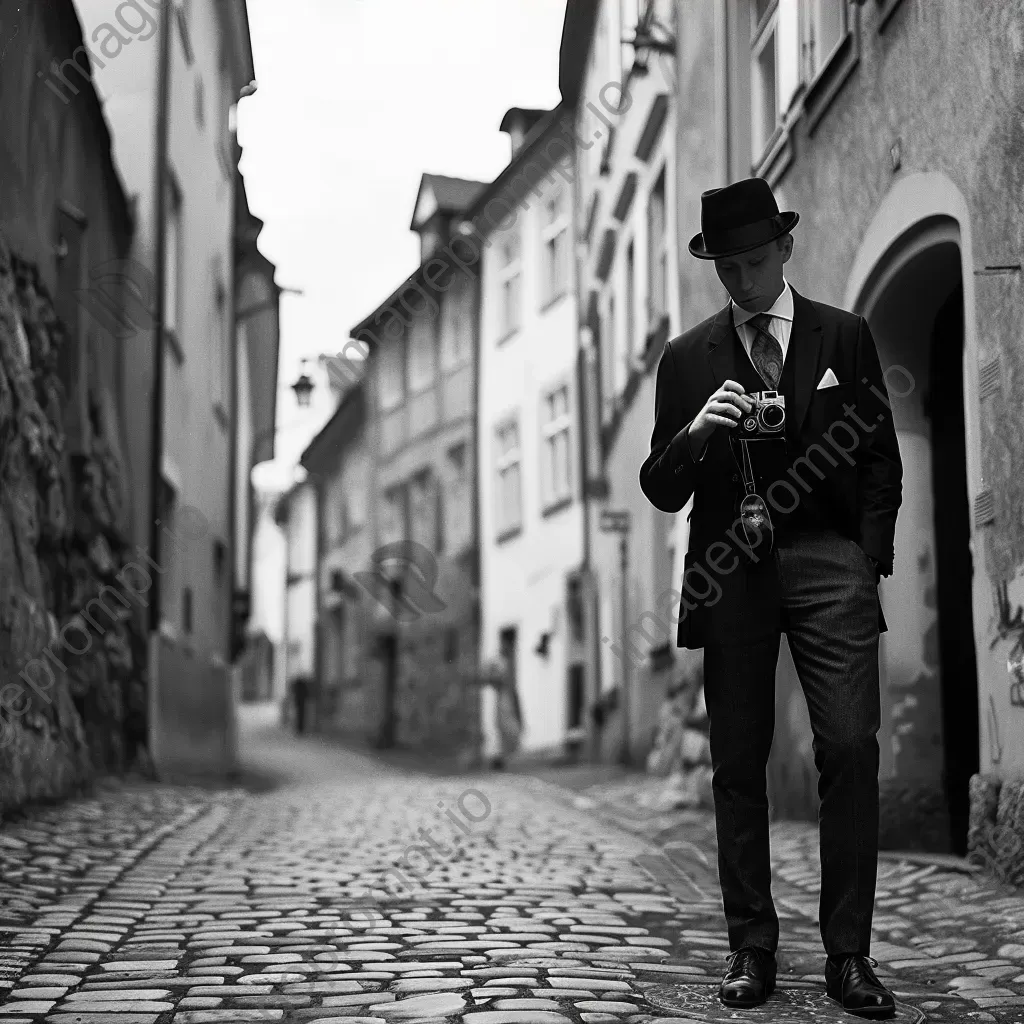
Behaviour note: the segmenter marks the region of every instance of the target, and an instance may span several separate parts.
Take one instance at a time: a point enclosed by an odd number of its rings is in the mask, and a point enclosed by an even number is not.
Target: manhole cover
[[[723,1006],[718,999],[718,985],[691,985],[640,982],[639,986],[654,1009],[706,1024],[740,1020],[754,1024],[764,1021],[773,1024],[810,1024],[814,1022],[849,1022],[853,1018],[827,997],[822,989],[811,990],[780,985],[766,1004],[754,1009],[733,1009]],[[899,1024],[920,1024],[928,1019],[919,1009],[897,1001],[897,1014],[891,1020]]]

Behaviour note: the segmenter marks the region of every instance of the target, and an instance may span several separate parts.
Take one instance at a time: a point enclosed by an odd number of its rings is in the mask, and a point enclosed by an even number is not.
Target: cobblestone
[[[0,1020],[65,1024],[198,1024],[284,1020],[315,1024],[465,1021],[481,1024],[735,1020],[715,998],[728,951],[718,892],[712,820],[700,812],[643,816],[612,788],[588,792],[582,800],[550,784],[511,775],[450,779],[398,774],[349,755],[292,744],[300,780],[261,796],[142,784],[104,787],[96,796],[0,825]],[[979,1021],[1024,1024],[1024,899],[978,877],[902,861],[881,862],[873,955],[900,1002],[898,1021]],[[775,885],[782,924],[778,991],[765,1008],[744,1014],[744,1019],[783,1022],[849,1020],[824,994],[816,910],[818,891],[817,842],[812,828],[774,825]]]

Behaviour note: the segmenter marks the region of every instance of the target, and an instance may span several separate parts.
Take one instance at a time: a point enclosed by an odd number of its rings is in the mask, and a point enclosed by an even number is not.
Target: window
[[[447,294],[444,302],[442,347],[444,366],[449,369],[463,365],[470,359],[473,340],[472,336],[473,324],[471,315],[472,303],[471,285],[461,274]]]
[[[668,263],[665,171],[663,168],[651,193],[648,206],[648,317],[649,329],[653,330],[668,311]]]
[[[338,499],[338,530],[337,539],[343,541],[348,536],[352,526],[348,497],[343,486]]]
[[[165,268],[164,311],[164,323],[166,331],[172,335],[176,343],[180,344],[179,320],[181,284],[182,216],[182,194],[173,176],[169,176],[168,187],[164,248]]]
[[[512,419],[498,427],[496,433],[497,454],[496,463],[497,478],[496,495],[496,511],[497,533],[500,538],[521,528],[521,457],[518,420]]]
[[[417,473],[412,479],[410,489],[410,517],[411,539],[429,550],[436,550],[437,538],[437,499],[434,474],[430,468],[425,468]]]
[[[382,345],[379,372],[380,402],[382,411],[388,411],[403,403],[405,396],[405,386],[403,349],[399,342],[391,340]]]
[[[193,62],[194,56],[191,41],[191,32],[193,12],[193,0],[174,0],[175,11],[179,34],[186,61],[190,66]]]
[[[806,0],[803,20],[804,30],[802,42],[807,80],[812,81],[822,70],[847,32],[847,0]]]
[[[616,295],[610,292],[608,299],[608,341],[610,356],[608,363],[611,374],[611,382],[610,395],[614,398],[618,398],[624,390],[626,381],[626,375],[625,368],[626,364],[624,338],[618,327]]]
[[[620,81],[624,82],[632,67],[634,60],[634,51],[632,45],[625,41],[634,37],[637,24],[641,16],[643,4],[643,0],[619,0],[621,38],[620,51],[620,68],[621,76]]]
[[[444,661],[448,664],[453,664],[457,662],[458,658],[458,645],[459,635],[457,627],[448,627],[445,632],[444,639]]]
[[[561,385],[543,397],[542,445],[543,499],[546,508],[564,501],[571,497],[570,414],[568,385]]]
[[[213,541],[213,558],[214,578],[215,584],[218,588],[223,586],[225,579],[225,573],[227,562],[227,546],[222,540],[218,539]]]
[[[469,484],[467,453],[467,444],[463,442],[450,448],[447,453],[446,492],[443,513],[444,540],[453,554],[459,552],[471,540],[473,510]]]
[[[408,329],[407,337],[409,348],[408,370],[409,374],[409,391],[414,393],[426,390],[434,383],[436,375],[435,324],[434,317],[418,315],[412,321]]]
[[[636,279],[635,256],[635,242],[631,240],[626,252],[625,271],[625,354],[627,362],[631,361],[638,348],[638,326],[636,320]]]
[[[520,300],[521,266],[518,234],[510,233],[503,242],[500,249],[500,268],[497,276],[499,291],[499,335],[503,338],[515,332],[520,327]]]
[[[213,325],[214,336],[211,341],[211,368],[212,398],[222,426],[227,427],[228,420],[230,372],[229,349],[227,335],[227,297],[225,288],[217,272],[214,299],[215,307]]]
[[[557,195],[544,204],[544,221],[541,233],[543,253],[542,307],[546,306],[566,292],[568,285],[568,218],[565,211],[565,193],[560,191]]]
[[[388,488],[384,493],[384,512],[381,525],[381,544],[385,545],[404,541],[407,537],[406,496],[406,491],[404,486],[400,484]]]
[[[799,87],[801,74],[799,47],[800,4],[808,4],[813,7],[835,6],[844,0],[751,0],[751,108],[752,150],[756,162],[773,138]],[[820,34],[821,26],[814,30]],[[804,49],[808,52],[805,38]]]

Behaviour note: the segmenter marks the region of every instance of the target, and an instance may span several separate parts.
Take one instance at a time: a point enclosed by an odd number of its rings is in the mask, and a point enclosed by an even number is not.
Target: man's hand
[[[697,452],[701,451],[712,433],[717,427],[735,428],[741,416],[751,411],[754,403],[746,396],[744,388],[738,383],[732,380],[727,380],[722,387],[711,395],[703,408],[692,421],[689,430],[689,437],[692,449]]]

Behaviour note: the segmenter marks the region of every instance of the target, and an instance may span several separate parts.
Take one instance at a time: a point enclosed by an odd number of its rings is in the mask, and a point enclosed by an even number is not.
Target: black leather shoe
[[[853,955],[841,958],[828,958],[826,962],[825,978],[827,995],[841,1004],[845,1011],[856,1016],[873,1019],[887,1019],[895,1016],[895,1000],[893,995],[879,980],[872,969],[878,965],[874,959],[860,955]]]
[[[730,966],[720,987],[719,998],[724,1006],[739,1008],[750,1008],[763,1004],[774,991],[776,978],[776,962],[774,954],[765,949],[754,947],[744,947],[729,954]]]

